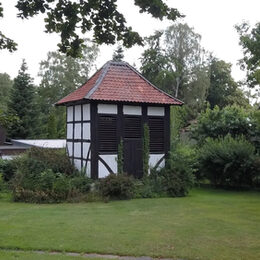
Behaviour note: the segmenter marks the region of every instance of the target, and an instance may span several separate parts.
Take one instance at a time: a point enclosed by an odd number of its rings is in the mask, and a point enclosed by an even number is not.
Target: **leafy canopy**
[[[222,108],[228,105],[236,104],[245,107],[249,106],[249,100],[245,96],[243,92],[239,87],[238,83],[234,80],[231,74],[231,64],[224,61],[220,60],[215,57],[209,57],[209,70],[210,86],[208,92],[207,100],[210,104],[210,108],[214,108],[216,105]]]
[[[100,44],[104,43],[109,44],[113,44],[117,41],[122,41],[125,47],[130,47],[136,44],[142,45],[143,41],[140,35],[130,27],[126,25],[125,17],[117,9],[117,0],[96,0],[86,1],[82,0],[78,1],[58,0],[18,0],[16,6],[19,10],[18,17],[22,19],[32,17],[41,13],[45,14],[45,22],[46,32],[51,33],[60,33],[61,41],[58,45],[60,51],[74,57],[79,56],[85,41],[79,36],[79,32],[84,33],[89,31],[93,32],[93,38],[96,43]],[[141,13],[149,13],[154,17],[160,19],[166,18],[173,21],[182,16],[177,9],[168,7],[163,0],[134,0],[134,4],[139,7]],[[11,40],[0,33],[0,48],[6,48],[12,51],[16,49],[16,44]],[[0,17],[3,16],[3,10],[0,5]]]
[[[260,23],[257,23],[252,29],[248,23],[242,23],[241,25],[237,25],[236,28],[239,35],[240,44],[242,47],[244,56],[240,61],[241,68],[247,71],[247,82],[250,88],[251,87],[255,87],[260,85],[260,30]]]

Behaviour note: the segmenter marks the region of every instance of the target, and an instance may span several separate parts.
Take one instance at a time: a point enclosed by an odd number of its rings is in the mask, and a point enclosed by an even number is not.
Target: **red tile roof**
[[[64,105],[71,102],[83,100],[116,101],[126,102],[149,103],[159,104],[182,105],[183,103],[179,100],[171,96],[157,88],[126,62],[121,62],[109,61],[99,70],[81,87],[56,103],[56,105]]]

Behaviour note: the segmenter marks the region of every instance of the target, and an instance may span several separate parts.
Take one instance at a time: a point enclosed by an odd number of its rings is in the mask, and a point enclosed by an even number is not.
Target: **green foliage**
[[[1,110],[5,112],[7,111],[7,107],[9,100],[10,93],[13,83],[10,77],[7,73],[0,73],[0,110]]]
[[[52,112],[50,113],[48,118],[47,133],[47,138],[52,139],[58,138],[57,125],[57,119],[54,111],[50,111]]]
[[[64,149],[60,150],[52,149],[41,148],[33,147],[27,153],[28,158],[30,159],[41,167],[43,167],[43,171],[45,169],[51,169],[56,173],[63,173],[67,175],[71,175],[75,173],[75,169],[71,163]]]
[[[39,107],[39,115],[40,120],[39,135],[42,138],[65,138],[65,129],[66,125],[65,123],[66,111],[64,107],[56,107],[54,110],[52,105],[65,96],[72,92],[85,83],[89,76],[90,71],[93,69],[95,60],[96,60],[99,50],[96,44],[92,43],[86,39],[85,41],[88,46],[83,48],[83,58],[72,58],[58,52],[49,52],[47,55],[47,59],[40,62],[40,70],[39,75],[41,79],[40,85],[37,89],[37,103]]]
[[[18,0],[16,6],[19,10],[18,17],[25,18],[32,17],[40,13],[46,13],[46,16],[44,20],[46,24],[46,32],[51,33],[59,33],[61,37],[61,43],[58,44],[60,51],[75,58],[81,54],[81,50],[84,45],[84,40],[80,36],[79,32],[84,33],[91,31],[93,34],[93,40],[99,44],[105,43],[108,44],[113,44],[120,39],[125,47],[130,47],[136,44],[142,44],[142,39],[139,34],[126,25],[126,21],[124,17],[117,9],[117,1],[98,0],[86,1],[64,1],[66,0],[54,1],[45,0],[33,2],[26,0]],[[150,13],[153,17],[160,19],[166,18],[173,21],[182,16],[177,9],[168,7],[162,0],[143,1],[135,0],[134,2],[139,8],[141,13],[142,12]]]
[[[148,47],[142,54],[141,63],[142,63],[141,70],[142,74],[155,85],[168,93],[183,100],[192,110],[199,111],[204,108],[204,103],[209,85],[209,78],[206,64],[204,63],[203,58],[205,56],[205,52],[200,43],[201,36],[186,24],[177,23],[162,31],[158,31],[153,35],[146,39]]]
[[[23,60],[22,64],[17,77],[14,79],[14,83],[12,89],[11,88],[10,102],[8,106],[9,113],[18,117],[19,121],[17,124],[13,125],[9,132],[12,138],[20,138],[24,139],[27,138],[31,138],[35,136],[35,127],[37,123],[37,113],[35,105],[35,88],[32,83],[32,80],[30,76],[27,72],[28,69],[25,61]]]
[[[12,52],[16,50],[17,50],[17,44],[11,39],[7,37],[0,31],[0,50],[2,49],[6,49],[10,51],[8,52]]]
[[[254,143],[258,148],[259,138],[259,133],[256,126],[256,121],[253,116],[254,111],[249,111],[243,108],[234,105],[232,106],[228,106],[222,109],[217,106],[213,109],[207,108],[205,112],[201,113],[198,119],[197,125],[193,128],[193,137],[201,144],[205,141],[207,137],[216,138],[225,136],[229,134],[233,137],[240,135],[244,135],[247,139]]]
[[[5,185],[2,175],[1,170],[0,173],[0,192],[4,191],[5,189]]]
[[[13,177],[14,176],[18,166],[20,158],[18,157],[15,158],[11,160],[5,160],[0,158],[0,173],[2,173],[2,177],[4,181],[9,182]]]
[[[240,61],[241,68],[247,72],[247,82],[249,87],[255,87],[260,85],[260,54],[259,50],[260,40],[260,23],[257,23],[252,29],[248,23],[245,22],[241,24],[236,26],[237,31],[239,35],[239,39],[240,41],[239,43],[242,47],[244,56]]]
[[[124,174],[117,174],[119,175],[113,174],[111,174],[106,177],[100,180],[99,187],[100,192],[105,199],[130,199],[134,197],[134,191],[135,187],[133,178]]]
[[[150,146],[150,141],[149,128],[148,124],[145,123],[143,127],[144,134],[143,135],[143,174],[144,178],[148,176],[149,170],[149,164]]]
[[[114,52],[113,53],[112,60],[115,61],[122,61],[124,58],[124,51],[121,45],[118,45],[118,46]]]
[[[244,137],[240,137],[234,138],[230,136],[232,135],[228,135],[223,138],[222,137],[217,139],[208,138],[205,144],[201,148],[199,154],[200,171],[211,181],[211,183],[217,186],[237,187],[241,187],[246,186],[251,187],[257,183],[259,179],[260,174],[259,159],[255,154],[255,149],[253,145],[246,141]]]
[[[249,100],[245,96],[243,92],[239,89],[238,85],[232,77],[231,72],[231,64],[227,63],[222,60],[218,60],[217,58],[211,57],[209,63],[210,87],[208,92],[207,101],[210,103],[210,107],[213,108],[217,105],[221,108],[226,107],[224,106],[235,104],[246,107],[249,106]]]
[[[17,160],[17,166],[14,178],[12,179],[13,197],[15,201],[19,201],[41,203],[49,203],[60,202],[68,200],[71,201],[89,192],[92,181],[84,175],[77,173],[69,163],[69,161],[64,151],[59,151],[40,149],[33,149]]]
[[[189,147],[182,144],[175,144],[177,145],[172,145],[170,155],[168,160],[167,160],[165,168],[162,169],[161,172],[165,179],[165,183],[167,194],[173,197],[186,196],[188,193],[190,188],[192,188],[195,182],[194,173],[196,171],[197,163],[197,159],[195,150]]]
[[[193,185],[195,181],[194,173],[197,169],[197,160],[196,151],[190,147],[183,144],[176,144],[171,147],[170,157],[167,161],[165,167],[158,170],[154,169],[151,169],[150,174],[142,179],[135,182],[135,198],[149,198],[167,196],[175,197],[186,196]]]
[[[118,175],[119,174],[123,174],[123,166],[124,162],[123,151],[123,141],[121,137],[120,142],[118,146],[117,164]]]
[[[10,129],[14,129],[12,128],[15,127],[20,124],[20,120],[19,119],[16,115],[6,112],[5,112],[0,109],[0,126],[4,127],[7,131],[7,132],[12,130]]]

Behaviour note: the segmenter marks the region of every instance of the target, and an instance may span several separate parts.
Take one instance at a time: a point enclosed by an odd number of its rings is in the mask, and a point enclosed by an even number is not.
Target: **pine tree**
[[[23,60],[22,64],[17,76],[14,80],[13,86],[11,90],[10,101],[8,107],[10,113],[17,116],[20,122],[11,128],[9,135],[13,138],[31,138],[35,135],[34,131],[34,127],[36,124],[36,119],[37,117],[34,100],[35,95],[35,91],[34,87],[32,83],[32,79],[27,72],[28,69],[25,60]]]
[[[122,61],[124,57],[124,51],[121,45],[118,45],[117,49],[114,51],[112,58],[113,61]]]
[[[57,119],[54,111],[52,111],[49,115],[47,129],[48,134],[47,134],[49,139],[54,139],[58,137],[57,128]]]

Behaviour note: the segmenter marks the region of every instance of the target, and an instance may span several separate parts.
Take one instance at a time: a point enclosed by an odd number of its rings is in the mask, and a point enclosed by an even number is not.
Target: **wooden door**
[[[124,170],[127,174],[132,175],[136,178],[141,178],[143,174],[142,151],[142,143],[141,139],[125,139],[123,144],[124,150]]]

